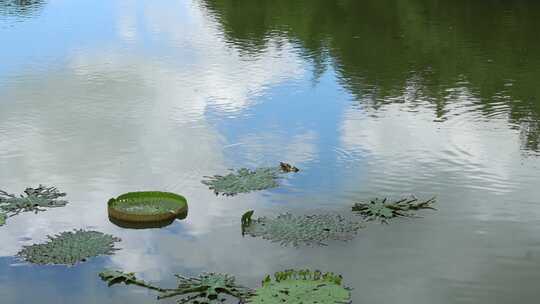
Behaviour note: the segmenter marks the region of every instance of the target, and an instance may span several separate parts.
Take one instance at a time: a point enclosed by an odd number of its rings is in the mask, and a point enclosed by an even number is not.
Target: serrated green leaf
[[[332,273],[327,273],[323,274],[319,271],[299,270],[286,270],[286,271],[275,273],[273,281],[265,279],[262,286],[255,290],[255,294],[251,297],[247,299],[247,303],[258,304],[301,304],[325,304],[350,303],[351,294],[349,290],[341,285],[341,277]]]
[[[77,263],[85,261],[89,258],[101,255],[109,255],[114,253],[118,249],[114,247],[114,243],[120,241],[120,239],[110,235],[95,231],[74,230],[74,231],[63,232],[54,236],[47,236],[49,240],[45,243],[26,246],[16,255],[29,262],[37,264],[56,264],[73,265]]]
[[[224,176],[216,175],[209,177],[201,182],[206,185],[217,194],[222,194],[228,196],[232,196],[241,193],[245,193],[272,188],[279,186],[278,180],[282,177],[279,174],[299,171],[297,168],[285,163],[280,163],[280,166],[276,167],[264,167],[253,170],[242,168],[235,171]]]
[[[0,190],[0,213],[5,215],[4,220],[0,219],[0,227],[2,222],[5,224],[5,219],[9,216],[17,215],[22,212],[36,212],[45,211],[45,208],[63,207],[69,202],[58,199],[66,195],[66,194],[59,191],[54,187],[48,187],[40,185],[36,188],[26,188],[23,195],[15,196],[17,195],[7,193],[6,191]]]
[[[347,241],[352,239],[363,226],[359,222],[350,221],[339,215],[330,214],[326,214],[295,216],[289,213],[285,213],[273,218],[261,217],[256,219],[252,219],[248,224],[243,223],[243,233],[255,237],[260,237],[274,242],[278,242],[282,245],[286,246],[291,245],[295,246],[302,245],[325,245],[327,241],[334,240],[338,240]]]
[[[107,282],[109,286],[119,283],[132,284],[158,291],[159,292],[158,299],[180,297],[177,303],[191,303],[195,304],[210,303],[222,303],[224,299],[222,295],[227,295],[235,297],[241,300],[246,298],[252,295],[253,291],[250,289],[236,284],[234,277],[227,274],[215,273],[204,273],[196,278],[187,278],[176,274],[178,281],[178,286],[175,288],[164,289],[150,284],[136,278],[134,273],[126,273],[114,270],[104,270],[99,275],[101,279]]]
[[[435,202],[435,198],[420,202],[414,197],[400,199],[394,202],[388,202],[386,198],[381,200],[377,198],[366,203],[355,203],[351,210],[369,220],[378,219],[385,223],[387,219],[389,219],[401,216],[411,217],[412,215],[411,210],[430,209],[436,209],[431,205]]]

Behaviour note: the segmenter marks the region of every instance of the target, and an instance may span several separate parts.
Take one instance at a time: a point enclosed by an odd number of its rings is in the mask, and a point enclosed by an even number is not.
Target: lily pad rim
[[[159,222],[174,219],[187,212],[188,208],[187,199],[182,195],[170,192],[158,191],[138,191],[134,192],[129,192],[119,195],[118,197],[109,199],[107,204],[109,217],[126,222]],[[131,201],[134,203],[142,204],[145,198],[154,200],[160,198],[179,205],[175,209],[168,212],[164,212],[155,214],[145,214],[129,212],[118,208],[115,205],[119,203],[127,203]]]

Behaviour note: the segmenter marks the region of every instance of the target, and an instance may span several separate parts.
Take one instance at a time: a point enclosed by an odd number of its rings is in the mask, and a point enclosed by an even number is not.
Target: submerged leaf
[[[255,295],[247,300],[248,303],[257,304],[281,304],[285,303],[290,304],[326,304],[349,303],[351,302],[350,290],[342,285],[342,280],[341,276],[330,273],[321,273],[320,271],[300,270],[287,270],[285,271],[276,273],[272,281],[269,275],[263,280],[262,287],[255,290]]]
[[[351,240],[362,226],[360,223],[347,220],[339,215],[327,214],[295,216],[289,213],[279,215],[275,218],[262,217],[255,219],[251,219],[252,212],[249,217],[249,223],[243,217],[242,229],[244,234],[250,235],[254,237],[258,237],[280,243],[285,246],[292,244],[293,246],[314,244],[319,245],[326,245],[326,241],[333,240],[339,240],[346,241]]]
[[[120,239],[110,235],[95,231],[74,230],[74,231],[63,232],[54,236],[48,236],[49,240],[45,243],[26,246],[16,255],[27,261],[36,264],[56,264],[73,265],[79,262],[85,261],[89,258],[101,255],[109,255],[114,253],[118,249],[114,247],[114,243],[120,241]]]
[[[280,163],[280,167],[265,167],[252,170],[245,168],[239,169],[235,172],[230,173],[224,176],[218,175],[214,175],[201,182],[206,185],[216,193],[216,195],[222,194],[228,196],[232,196],[241,193],[245,193],[272,188],[279,186],[278,180],[282,177],[279,174],[299,171],[297,168],[285,163]]]
[[[0,212],[0,226],[4,225],[6,221],[7,217],[8,216],[4,213]]]

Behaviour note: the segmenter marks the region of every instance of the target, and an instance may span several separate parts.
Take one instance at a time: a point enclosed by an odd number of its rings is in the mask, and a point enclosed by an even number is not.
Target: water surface
[[[537,303],[540,276],[540,158],[540,39],[539,3],[531,1],[360,1],[286,0],[236,1],[228,0],[154,1],[32,1],[0,0],[0,188],[14,193],[40,183],[54,185],[68,193],[68,207],[14,217],[0,231],[0,303],[154,303],[155,294],[133,287],[108,289],[96,275],[104,267],[139,273],[143,279],[171,286],[175,271],[192,276],[204,271],[231,272],[243,284],[256,287],[265,274],[288,268],[313,268],[340,273],[353,289],[353,303],[508,303],[517,299],[525,303]],[[324,212],[349,214],[352,203],[384,195],[396,198],[409,193],[425,199],[436,194],[438,212],[422,212],[423,218],[394,220],[390,225],[371,224],[350,243],[337,242],[321,248],[284,248],[260,239],[242,238],[239,225],[241,214],[248,209],[270,216],[288,211],[298,214]],[[122,237],[121,250],[111,257],[100,257],[74,267],[27,265],[13,257],[23,245],[44,241],[48,235],[76,228],[95,229]],[[189,203],[189,217],[162,229],[128,230],[116,226],[108,221],[105,201],[126,191],[161,190],[185,194]],[[203,176],[224,173],[228,168],[270,166],[287,160],[302,171],[287,178],[281,188],[231,197],[217,197],[200,182]]]

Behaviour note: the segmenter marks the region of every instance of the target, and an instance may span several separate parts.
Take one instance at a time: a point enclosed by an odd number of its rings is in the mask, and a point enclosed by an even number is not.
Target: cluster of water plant
[[[67,195],[59,191],[54,187],[48,187],[40,185],[36,188],[27,188],[24,190],[24,194],[19,195],[11,194],[0,189],[0,226],[4,225],[7,218],[17,215],[22,212],[29,212],[31,211],[36,213],[47,210],[45,208],[64,207],[69,202],[58,199]]]
[[[237,284],[233,276],[221,273],[204,273],[196,277],[186,277],[176,274],[177,284],[176,288],[163,288],[138,279],[135,274],[114,270],[104,270],[98,275],[110,286],[121,283],[141,286],[158,292],[157,299],[177,298],[177,303],[209,304],[225,302],[229,298],[236,298],[240,303],[267,304],[297,303],[308,304],[351,304],[350,289],[342,285],[342,277],[337,274],[306,270],[287,270],[276,273],[273,278],[267,275],[259,289],[251,289]],[[284,246],[317,245],[326,245],[330,241],[336,240],[347,241],[353,239],[363,225],[337,214],[294,215],[289,213],[281,214],[274,218],[262,217],[253,219],[254,211],[250,210],[241,216],[242,234],[277,242]],[[49,237],[47,242],[23,247],[16,255],[20,258],[34,264],[54,264],[73,265],[99,255],[112,255],[117,249],[114,244],[121,239],[96,231],[73,230]],[[183,211],[187,212],[187,202],[184,197],[173,193],[149,191],[151,192],[130,192],[109,200],[108,205],[110,219],[132,222],[153,222],[178,217]],[[278,180],[283,173],[298,172],[298,168],[281,162],[278,167],[251,170],[243,168],[224,176],[217,175],[202,182],[219,194],[231,195],[270,188],[278,186]],[[23,195],[17,196],[0,190],[0,226],[4,224],[8,217],[27,211],[41,212],[48,207],[64,207],[68,202],[58,199],[66,195],[53,187],[40,186],[36,188],[27,188]],[[352,210],[368,220],[378,219],[385,223],[388,219],[401,216],[412,217],[414,211],[422,209],[433,209],[434,198],[424,201],[411,197],[391,202],[386,199],[375,199],[368,202],[354,204]]]
[[[262,282],[262,286],[255,290],[236,284],[234,277],[228,274],[216,273],[204,273],[197,277],[186,277],[176,274],[178,284],[176,288],[163,288],[138,279],[134,273],[128,273],[116,270],[107,270],[99,272],[99,277],[108,283],[108,286],[123,283],[127,285],[135,285],[147,288],[159,292],[157,299],[180,297],[176,303],[189,303],[200,304],[221,303],[225,301],[227,296],[238,299],[242,303],[261,303],[280,304],[284,303],[325,304],[350,303],[350,289],[342,285],[342,277],[333,273],[323,273],[319,271],[303,270],[287,270],[275,273],[273,280],[269,274]]]
[[[223,176],[222,175],[206,176],[202,183],[208,186],[217,195],[221,194],[227,196],[233,196],[238,194],[278,187],[279,185],[279,179],[283,173],[298,172],[299,169],[287,163],[280,162],[280,165],[276,167],[263,167],[252,170],[247,168],[242,168]]]
[[[115,242],[120,242],[119,238],[110,235],[95,231],[74,230],[65,232],[52,236],[47,236],[48,241],[44,243],[27,246],[23,246],[22,250],[18,252],[17,256],[29,262],[37,264],[53,264],[74,265],[80,262],[84,262],[89,258],[101,255],[111,255],[118,249],[114,247]]]
[[[292,245],[296,247],[300,245],[327,245],[326,241],[335,240],[347,241],[353,239],[359,229],[363,227],[360,223],[348,220],[341,215],[333,214],[326,214],[306,215],[296,216],[289,213],[280,214],[275,218],[260,217],[252,220],[253,212],[252,210],[245,213],[242,217],[242,233],[255,237],[260,237],[274,242],[278,242],[284,246]]]
[[[158,299],[162,299],[176,297],[180,297],[176,303],[189,303],[200,304],[221,303],[229,296],[242,300],[248,298],[253,295],[253,290],[236,284],[234,277],[228,274],[216,273],[204,273],[196,277],[186,277],[176,274],[177,284],[177,288],[162,288],[151,284],[137,278],[134,273],[127,273],[115,270],[104,270],[99,275],[101,279],[107,282],[109,286],[121,283],[128,285],[132,284],[147,288],[159,292]]]
[[[416,216],[410,211],[416,211],[422,209],[429,209],[436,210],[432,205],[435,201],[434,197],[424,201],[420,201],[415,197],[414,196],[407,198],[403,198],[393,202],[387,200],[387,198],[381,199],[375,199],[365,203],[355,203],[351,210],[359,214],[369,221],[379,219],[382,223],[387,223],[387,220],[397,217],[411,217]]]
[[[350,289],[342,285],[342,277],[333,273],[323,273],[319,271],[303,270],[286,270],[275,274],[273,280],[269,275],[264,279],[261,287],[255,290],[255,294],[251,297],[247,299],[246,303],[259,304],[274,304],[291,303],[314,304],[326,304],[351,303],[351,298]]]

